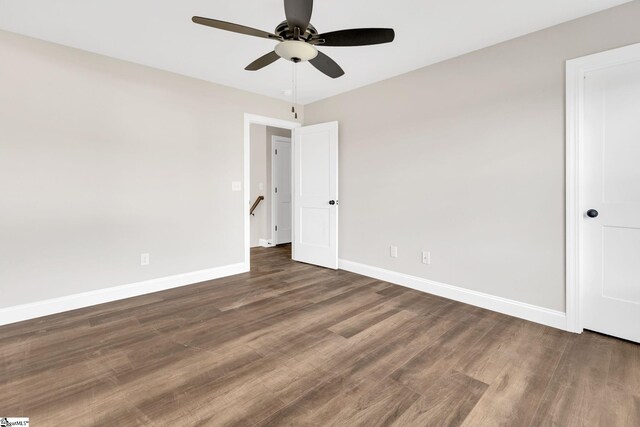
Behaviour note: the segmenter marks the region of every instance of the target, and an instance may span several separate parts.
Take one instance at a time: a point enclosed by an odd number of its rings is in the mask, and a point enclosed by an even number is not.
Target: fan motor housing
[[[274,33],[279,36],[286,40],[290,40],[294,39],[294,30],[289,28],[287,21],[283,21],[275,29]],[[311,39],[319,33],[317,31],[313,25],[309,24],[307,29],[304,34],[301,34],[300,38],[306,41]]]

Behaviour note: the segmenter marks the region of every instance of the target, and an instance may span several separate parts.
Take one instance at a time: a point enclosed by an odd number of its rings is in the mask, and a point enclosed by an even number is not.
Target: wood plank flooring
[[[640,346],[594,333],[575,335],[343,271],[333,271],[290,261],[290,247],[252,249],[252,272],[240,275],[24,322],[0,328],[0,416],[29,416],[33,426],[142,425],[279,426],[283,425],[400,426],[640,426]]]

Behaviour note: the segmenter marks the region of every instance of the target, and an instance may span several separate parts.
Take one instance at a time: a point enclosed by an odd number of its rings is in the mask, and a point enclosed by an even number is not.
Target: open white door
[[[294,260],[334,269],[338,269],[338,122],[332,122],[299,128],[293,130],[294,196],[294,234],[292,256]]]

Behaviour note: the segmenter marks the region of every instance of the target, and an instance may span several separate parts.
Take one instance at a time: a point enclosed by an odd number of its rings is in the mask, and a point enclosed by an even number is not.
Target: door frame
[[[250,194],[250,133],[251,124],[257,124],[291,130],[302,126],[301,122],[290,121],[247,113],[244,113],[244,132],[243,155],[243,182],[244,236],[244,267],[245,271],[250,271],[250,202],[249,198]]]
[[[566,306],[567,330],[576,333],[583,333],[582,271],[583,259],[582,248],[583,218],[581,194],[582,189],[581,184],[583,167],[585,79],[586,73],[596,70],[640,60],[640,43],[619,48],[566,61]]]
[[[271,222],[270,226],[272,235],[272,243],[274,246],[278,244],[276,241],[275,236],[274,224],[277,211],[277,204],[273,202],[274,200],[274,165],[275,156],[273,150],[270,152],[271,158],[271,189],[270,187],[271,195]],[[272,135],[271,142],[272,148],[275,142],[289,143],[291,156],[290,158],[291,168],[293,168],[293,144],[291,136],[290,138],[280,136]],[[291,236],[293,242],[293,195],[292,193],[291,208]],[[290,179],[290,187],[293,194],[293,170],[291,170]]]

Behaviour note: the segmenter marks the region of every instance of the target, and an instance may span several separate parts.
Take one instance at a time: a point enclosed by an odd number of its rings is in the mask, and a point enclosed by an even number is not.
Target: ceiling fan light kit
[[[302,41],[292,40],[286,40],[277,44],[274,51],[282,58],[296,63],[304,61],[310,61],[318,56],[318,50],[312,45]]]

